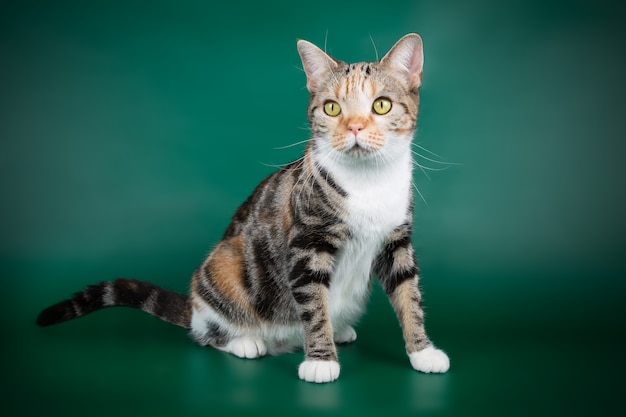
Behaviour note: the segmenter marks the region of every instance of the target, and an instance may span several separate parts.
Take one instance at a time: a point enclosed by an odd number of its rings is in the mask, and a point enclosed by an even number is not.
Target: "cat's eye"
[[[341,109],[340,105],[336,102],[331,100],[325,102],[324,107],[324,112],[328,115],[333,117],[337,116],[341,113]]]
[[[392,107],[392,103],[391,102],[388,98],[382,97],[375,100],[372,106],[372,110],[377,114],[382,115],[386,114],[390,111]]]

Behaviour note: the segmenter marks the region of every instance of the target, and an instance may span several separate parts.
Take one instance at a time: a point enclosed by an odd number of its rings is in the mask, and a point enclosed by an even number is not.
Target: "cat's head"
[[[333,58],[310,42],[299,40],[297,46],[307,78],[307,88],[310,93],[308,114],[312,132],[312,146],[341,158],[361,160],[371,158],[376,159],[399,152],[407,152],[415,130],[423,65],[422,39],[416,34],[408,34],[399,40],[380,61],[349,64]]]

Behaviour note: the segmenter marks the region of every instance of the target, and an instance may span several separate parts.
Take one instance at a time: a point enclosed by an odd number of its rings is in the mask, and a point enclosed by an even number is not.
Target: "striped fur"
[[[222,239],[194,273],[189,297],[141,281],[120,279],[89,287],[69,299],[44,310],[37,321],[43,326],[75,318],[104,307],[119,305],[134,307],[191,330],[192,337],[199,343],[249,358],[303,348],[306,360],[299,367],[299,376],[306,381],[327,382],[336,379],[340,371],[335,343],[351,342],[357,337],[353,327],[362,314],[370,291],[372,273],[376,273],[397,314],[403,329],[407,351],[414,368],[426,372],[445,372],[449,365],[447,355],[433,347],[425,332],[417,265],[411,242],[412,216],[411,156],[410,147],[416,125],[423,60],[421,40],[417,34],[409,34],[400,40],[380,62],[349,64],[336,60],[306,41],[298,41],[298,48],[307,78],[310,99],[308,111],[312,134],[303,158],[286,166],[263,180],[236,212]],[[392,103],[387,114],[377,114],[372,103],[381,97]],[[342,109],[336,115],[326,111],[330,99],[333,110]]]
[[[189,329],[190,319],[190,312],[189,297],[183,294],[164,289],[148,282],[121,278],[114,280],[92,285],[77,293],[70,299],[62,301],[43,310],[36,321],[39,326],[47,326],[79,317],[103,308],[115,306],[124,306],[136,308],[179,326]]]

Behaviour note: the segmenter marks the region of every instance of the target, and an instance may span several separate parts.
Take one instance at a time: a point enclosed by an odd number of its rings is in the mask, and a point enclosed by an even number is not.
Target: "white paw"
[[[246,358],[251,359],[263,356],[267,354],[267,348],[263,340],[259,338],[247,337],[239,337],[232,340],[222,349],[241,358]]]
[[[447,355],[441,350],[437,349],[432,346],[430,346],[420,351],[410,353],[409,357],[411,364],[415,370],[427,373],[444,373],[450,368],[450,361]]]
[[[309,382],[324,383],[333,381],[338,378],[340,371],[339,363],[337,361],[329,360],[306,360],[300,364],[298,373],[300,379]]]
[[[357,337],[356,331],[351,327],[350,326],[337,333],[334,336],[334,342],[340,344],[353,342]]]

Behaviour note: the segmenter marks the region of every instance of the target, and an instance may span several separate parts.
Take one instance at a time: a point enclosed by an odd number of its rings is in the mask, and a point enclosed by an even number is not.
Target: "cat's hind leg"
[[[235,355],[242,358],[257,358],[266,355],[268,351],[265,341],[258,336],[242,334],[240,329],[236,329],[225,322],[219,316],[212,308],[197,301],[197,305],[192,308],[191,331],[191,335],[201,346],[211,346],[215,348]]]
[[[253,336],[232,336],[220,326],[214,323],[210,323],[204,327],[200,333],[196,327],[192,331],[192,335],[195,340],[203,346],[211,346],[219,350],[227,352],[239,357],[251,359],[260,357],[266,355],[268,351],[265,341],[262,338]]]
[[[348,326],[334,333],[334,339],[335,343],[339,344],[343,344],[350,343],[356,340],[357,336],[356,332],[353,327]]]
[[[220,347],[216,347],[220,350],[225,351],[241,358],[252,359],[267,355],[268,350],[266,344],[263,339],[257,337],[243,336],[232,338],[225,346]]]

